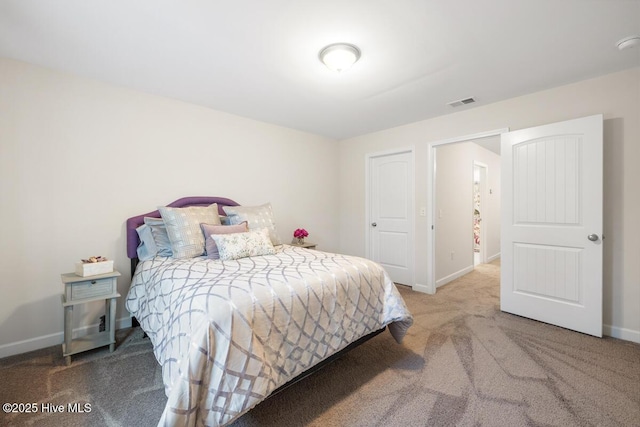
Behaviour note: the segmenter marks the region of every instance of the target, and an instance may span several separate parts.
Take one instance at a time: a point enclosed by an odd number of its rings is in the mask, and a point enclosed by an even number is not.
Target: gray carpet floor
[[[399,288],[416,320],[403,344],[397,345],[388,332],[379,335],[319,372],[262,403],[233,423],[234,427],[273,426],[640,426],[640,345],[610,338],[600,339],[499,312],[499,267],[498,263],[480,266],[473,272],[439,289],[436,295],[426,295]],[[161,372],[150,345],[138,328],[118,331],[118,346],[114,354],[103,348],[75,356],[70,367],[66,367],[58,346],[0,360],[0,401],[22,403],[65,405],[64,413],[0,414],[0,425],[77,426],[155,426],[166,401],[161,380]],[[70,413],[66,411],[68,403],[90,404],[90,412]]]

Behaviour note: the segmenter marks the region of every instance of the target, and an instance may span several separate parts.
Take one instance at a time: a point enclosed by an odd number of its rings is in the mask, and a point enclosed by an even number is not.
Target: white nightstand
[[[111,352],[115,350],[115,329],[116,299],[121,296],[117,291],[117,279],[121,274],[117,271],[93,276],[82,277],[72,273],[61,274],[61,278],[65,286],[65,292],[62,296],[62,302],[64,309],[64,332],[63,355],[68,366],[71,362],[71,355],[99,347],[108,345]],[[105,300],[105,331],[80,337],[73,339],[73,309],[75,305],[100,300]]]
[[[312,249],[316,249],[317,244],[313,243],[307,242],[301,244],[295,243],[291,242],[293,243],[290,243],[291,246],[305,248]]]

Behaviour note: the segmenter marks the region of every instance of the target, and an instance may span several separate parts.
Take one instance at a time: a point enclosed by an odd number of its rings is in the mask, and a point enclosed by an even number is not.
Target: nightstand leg
[[[64,353],[70,353],[71,351],[72,336],[73,314],[73,306],[69,305],[64,308],[65,313],[64,322],[64,334],[65,348]],[[67,366],[71,364],[71,359],[70,355],[65,357],[65,362]]]
[[[116,306],[116,300],[117,299],[113,298],[108,300],[109,301],[108,314],[109,315],[105,314],[106,318],[105,327],[108,328],[111,343],[109,347],[111,353],[115,350],[115,328]]]

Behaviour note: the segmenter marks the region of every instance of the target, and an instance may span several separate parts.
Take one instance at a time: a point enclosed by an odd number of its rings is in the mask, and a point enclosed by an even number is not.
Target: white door
[[[413,152],[404,152],[377,156],[369,158],[369,249],[368,254],[369,258],[383,266],[394,282],[411,286],[413,282],[413,192]]]
[[[518,315],[596,336],[602,337],[602,202],[603,198],[602,115],[597,115],[584,118],[506,133],[502,137],[502,219],[501,310]]]

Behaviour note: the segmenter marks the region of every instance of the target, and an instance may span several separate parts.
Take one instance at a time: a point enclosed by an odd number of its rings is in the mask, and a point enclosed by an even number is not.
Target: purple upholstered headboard
[[[151,217],[160,218],[161,216],[158,210],[129,218],[126,222],[127,250],[127,256],[131,259],[137,258],[137,248],[139,244],[139,238],[136,230],[140,225],[144,224],[144,217]],[[197,206],[207,206],[214,203],[218,204],[219,214],[224,215],[223,206],[239,206],[239,204],[230,199],[219,197],[186,197],[177,200],[165,206],[174,207]]]

